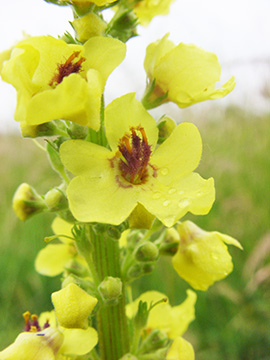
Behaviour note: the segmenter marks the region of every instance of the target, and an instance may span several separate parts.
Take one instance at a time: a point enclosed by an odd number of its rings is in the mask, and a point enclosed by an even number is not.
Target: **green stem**
[[[98,312],[98,323],[99,341],[101,360],[119,360],[125,353],[129,352],[129,343],[127,319],[125,313],[125,288],[123,283],[123,294],[116,305],[110,305],[100,302],[100,308]],[[102,236],[91,231],[91,241],[93,245],[93,259],[100,282],[104,280],[105,277],[109,276],[121,278],[120,263],[120,251],[118,241],[114,240],[107,236]]]

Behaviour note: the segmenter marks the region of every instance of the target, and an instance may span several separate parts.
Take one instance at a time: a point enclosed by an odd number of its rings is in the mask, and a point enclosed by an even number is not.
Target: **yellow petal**
[[[55,89],[49,89],[38,93],[29,100],[27,105],[26,119],[28,124],[33,125],[44,123],[56,119],[61,119],[73,121],[81,125],[87,125],[98,131],[99,127],[99,112],[100,106],[99,102],[102,92],[100,81],[98,74],[95,78],[92,75],[90,83],[86,82],[79,74],[70,74],[69,76],[65,77],[61,83],[57,85]],[[44,104],[46,104],[46,111],[44,111]]]
[[[107,168],[110,168],[108,158],[115,156],[106,148],[93,143],[88,142],[81,140],[70,140],[65,142],[61,145],[60,152],[61,159],[65,167],[71,172],[75,175],[95,175],[107,171]]]
[[[199,131],[196,126],[190,123],[182,123],[176,127],[172,133],[157,149],[152,156],[151,161],[158,169],[158,175],[162,182],[169,184],[173,182],[178,178],[182,178],[193,171],[198,165],[201,157],[202,149],[202,142]]]
[[[215,86],[216,82],[220,80],[221,68],[217,58],[215,54],[204,50],[194,45],[189,45],[181,43],[173,48],[166,35],[163,39],[149,46],[147,52],[145,62],[145,68],[150,81],[155,80],[155,91],[160,95],[168,93],[168,100],[175,102],[179,107],[183,108],[204,100],[215,99],[223,97],[233,90],[235,81],[233,77],[220,88],[216,90]]]
[[[139,200],[149,212],[155,215],[165,226],[170,227],[174,225],[179,219],[185,215],[188,211],[194,214],[199,215],[207,214],[211,208],[214,201],[215,195],[214,182],[212,178],[205,180],[196,173],[192,173],[180,179],[175,179],[169,177],[168,171],[162,172],[162,168],[157,178],[153,180],[153,184],[152,191],[147,191],[141,192]],[[170,185],[164,184],[169,182],[171,180]],[[168,180],[162,179],[168,176]]]
[[[150,213],[140,204],[138,204],[132,212],[129,217],[129,227],[135,229],[133,228],[142,229],[150,229],[153,223],[155,217]]]
[[[65,266],[68,262],[76,253],[74,247],[67,244],[50,244],[41,250],[40,250],[35,260],[35,268],[37,272],[43,275],[48,276],[56,276],[60,274],[64,271]]]
[[[78,356],[86,354],[91,351],[98,342],[98,337],[97,332],[94,328],[90,327],[84,330],[82,329],[64,329],[63,331],[64,337],[64,341],[59,351],[60,353],[67,354],[78,355]]]
[[[134,187],[128,188],[123,188],[115,181],[115,177],[107,171],[101,174],[97,173],[95,177],[79,176],[73,179],[69,185],[67,191],[71,212],[77,220],[84,222],[100,222],[118,225],[127,218],[135,207],[137,202],[137,191]]]
[[[105,37],[100,36],[91,38],[84,44],[86,60],[85,67],[94,69],[98,71],[101,75],[103,89],[105,85],[107,79],[111,72],[122,62],[125,57],[126,51],[126,45],[122,42],[116,39]]]
[[[63,341],[63,335],[57,330],[52,328],[48,328],[45,330],[37,333],[31,332],[24,332],[19,335],[16,339],[14,343],[4,350],[0,352],[0,359],[3,360],[55,360],[55,355],[58,351]]]
[[[172,320],[173,320],[170,325],[170,330],[168,336],[173,339],[184,334],[186,331],[191,321],[192,322],[195,318],[195,305],[197,297],[196,293],[191,290],[187,290],[187,297],[184,301],[184,302],[179,305],[172,307]]]
[[[172,344],[166,357],[166,360],[194,360],[195,358],[194,351],[192,345],[182,337],[177,337]]]
[[[174,0],[143,0],[137,2],[134,8],[135,13],[139,19],[140,24],[144,25],[142,26],[147,26],[149,23],[155,16],[160,15],[165,15],[169,13],[169,8],[171,4]]]
[[[166,299],[166,301],[160,303],[153,308],[150,312],[147,323],[146,327],[149,329],[158,329],[162,330],[167,333],[168,336],[173,339],[178,336],[183,334],[186,330],[190,322],[195,318],[194,311],[194,305],[196,301],[196,294],[192,291],[188,289],[186,300],[182,304],[172,307],[169,303],[168,298],[163,294],[159,292],[155,291],[149,291],[144,293],[140,296],[133,302],[126,306],[126,313],[128,317],[132,317],[136,314],[139,302],[143,301],[147,302],[149,306],[163,299]]]
[[[155,121],[153,117],[147,112],[139,101],[135,97],[135,93],[129,93],[112,101],[105,109],[105,120],[106,136],[108,140],[110,146],[113,152],[117,150],[117,148],[119,141],[126,133],[130,133],[130,127],[135,127],[142,126],[144,129],[148,140],[148,144],[152,145],[151,150],[154,151],[158,138],[158,129]]]
[[[73,226],[74,225],[64,220],[59,217],[56,217],[53,221],[52,225],[51,226],[54,233],[54,234],[58,235],[65,235],[69,237],[73,237],[71,230]],[[68,238],[59,236],[58,239],[62,242],[66,244],[73,244],[73,240]]]
[[[61,326],[67,328],[74,328],[87,329],[88,325],[88,317],[94,308],[97,302],[97,299],[87,293],[74,283],[71,283],[64,288],[51,294],[52,300],[55,310],[58,321]]]
[[[162,39],[152,43],[147,46],[145,59],[144,62],[144,67],[147,74],[147,76],[150,80],[150,81],[154,80],[154,75],[155,65],[158,64],[162,57],[168,52],[175,47],[174,43],[171,41],[167,39],[169,35],[170,34],[166,34]]]
[[[187,221],[178,225],[178,229],[180,236],[180,244],[177,252],[172,259],[173,265],[178,274],[194,288],[200,290],[205,290],[216,281],[220,280],[227,276],[232,271],[233,267],[231,257],[224,242],[228,241],[227,236],[223,237],[223,234],[215,232],[208,232],[204,231],[191,222]],[[239,243],[235,240],[235,241],[230,240],[230,243],[239,247]]]

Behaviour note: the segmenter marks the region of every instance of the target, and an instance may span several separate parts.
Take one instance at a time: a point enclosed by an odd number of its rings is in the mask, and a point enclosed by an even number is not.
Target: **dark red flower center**
[[[130,127],[130,134],[126,134],[121,138],[119,142],[118,147],[120,154],[118,154],[120,157],[118,165],[121,173],[124,179],[130,183],[136,185],[144,183],[147,179],[148,175],[148,165],[151,153],[151,147],[148,143],[144,128],[141,126],[135,127]]]
[[[50,325],[48,319],[46,322],[43,326],[42,329],[38,321],[38,316],[34,314],[30,315],[32,314],[28,311],[26,311],[23,315],[25,322],[24,331],[27,332],[38,332],[44,329],[49,327]]]
[[[69,57],[65,62],[64,64],[58,64],[57,67],[56,71],[52,79],[49,84],[50,86],[54,87],[59,84],[63,81],[63,78],[68,76],[72,73],[77,73],[81,72],[82,64],[86,59],[82,57],[80,57],[80,51],[75,51],[77,52],[72,53]],[[74,61],[77,57],[78,59],[79,60],[75,61]]]

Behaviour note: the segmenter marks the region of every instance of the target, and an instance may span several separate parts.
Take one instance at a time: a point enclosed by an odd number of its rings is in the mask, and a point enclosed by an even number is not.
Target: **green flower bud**
[[[165,115],[166,116],[161,117],[158,122],[159,134],[159,143],[161,143],[169,137],[172,132],[175,128],[176,127],[176,123],[169,117]]]
[[[50,122],[38,125],[28,125],[27,123],[21,122],[20,123],[21,133],[23,137],[28,137],[33,138],[47,136],[53,136],[58,134],[57,129],[57,128],[53,122]]]
[[[57,188],[53,188],[46,193],[45,198],[45,202],[49,209],[53,211],[57,211],[65,209],[68,207],[68,203],[67,199],[61,189]]]
[[[121,278],[117,278],[109,276],[108,275],[101,283],[98,288],[100,294],[102,298],[105,303],[111,303],[111,302],[115,303],[122,295],[122,283],[120,279]]]
[[[177,252],[180,240],[180,236],[178,232],[175,228],[167,228],[165,236],[161,244],[160,248],[160,252],[165,254],[168,255],[173,255]]]
[[[142,244],[138,247],[136,251],[135,256],[138,261],[145,262],[151,262],[157,260],[159,253],[157,246],[153,243],[148,241]]]
[[[13,200],[13,209],[18,218],[23,221],[25,220],[34,214],[42,211],[47,209],[46,205],[43,200],[31,186],[25,183],[24,183],[19,186],[14,195]]]
[[[90,12],[85,15],[81,17],[75,19],[72,23],[75,30],[77,39],[81,42],[83,42],[87,41],[90,37],[97,36],[103,36],[105,32],[107,25],[105,21],[100,18],[97,14]]]
[[[140,351],[144,353],[148,353],[157,349],[163,348],[168,345],[169,341],[168,337],[164,331],[157,329],[155,329],[147,336],[142,345]]]

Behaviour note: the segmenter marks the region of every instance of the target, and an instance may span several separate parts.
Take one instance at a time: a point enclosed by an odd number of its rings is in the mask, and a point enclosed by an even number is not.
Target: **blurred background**
[[[186,336],[195,346],[197,360],[270,360],[270,184],[270,110],[270,23],[268,19],[270,11],[270,0],[249,1],[177,0],[172,4],[170,15],[153,19],[148,28],[139,28],[140,36],[129,41],[127,56],[122,65],[110,76],[106,89],[106,103],[128,91],[136,91],[139,99],[144,91],[145,81],[143,63],[146,45],[160,38],[168,31],[173,42],[193,43],[205,49],[216,53],[222,66],[221,85],[235,74],[237,84],[235,90],[224,99],[205,102],[183,110],[170,102],[152,112],[157,119],[165,112],[177,121],[190,121],[197,125],[201,133],[204,145],[204,151],[198,172],[205,178],[213,176],[216,183],[217,199],[209,215],[201,217],[185,216],[206,230],[217,230],[228,234],[239,240],[245,248],[243,252],[231,247],[235,269],[227,279],[217,283],[206,292],[197,291],[196,319],[191,325]],[[16,218],[12,209],[12,197],[17,187],[23,182],[31,184],[41,193],[58,184],[58,179],[49,166],[45,154],[29,139],[21,139],[18,123],[13,120],[17,94],[10,85],[0,82],[0,171],[1,175],[0,190],[1,197],[0,216],[0,349],[8,345],[16,336],[23,326],[22,313],[27,310],[37,313],[51,309],[50,293],[59,289],[60,279],[43,277],[34,272],[34,260],[38,250],[44,247],[43,237],[53,234],[50,228],[53,217],[49,215],[39,215],[23,223]],[[40,0],[0,1],[0,52],[22,38],[22,30],[31,35],[49,34],[56,36],[72,30],[68,22],[72,20],[72,14],[69,8],[58,7]],[[159,268],[151,275],[135,282],[135,295],[150,288],[165,292],[174,306],[184,300],[187,284],[174,273],[169,259],[161,259]]]

